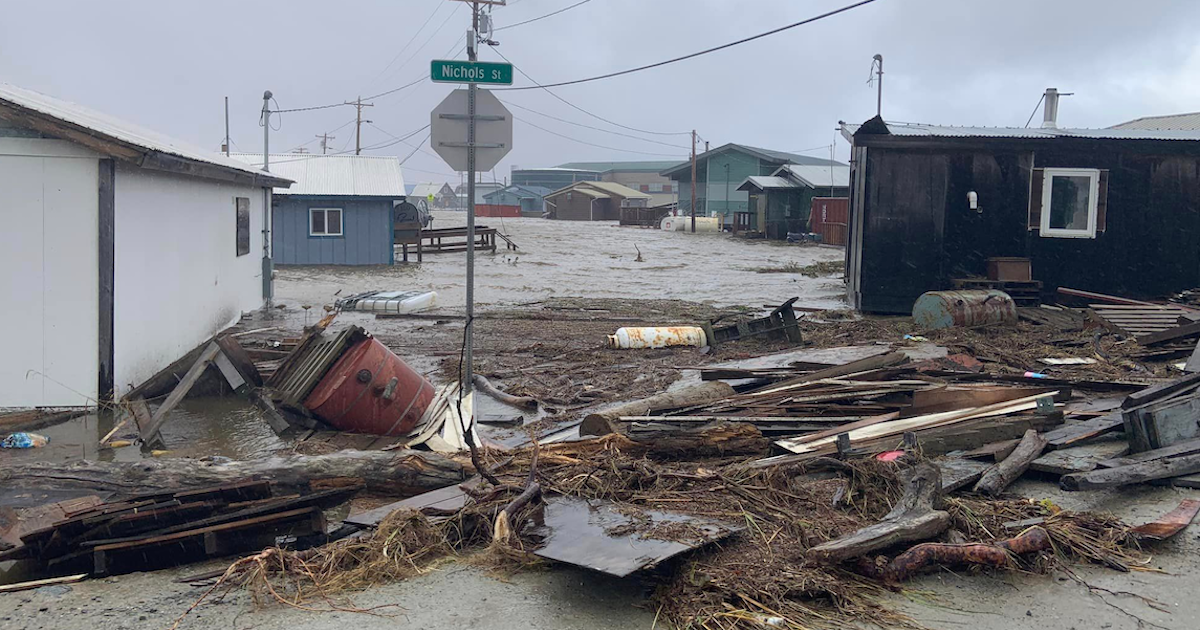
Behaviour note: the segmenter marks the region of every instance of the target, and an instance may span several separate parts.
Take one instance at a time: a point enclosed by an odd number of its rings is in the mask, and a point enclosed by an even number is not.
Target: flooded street
[[[508,252],[500,240],[496,254],[479,252],[476,261],[476,304],[507,305],[527,303],[553,297],[677,299],[723,306],[776,304],[798,295],[798,305],[822,308],[844,308],[844,288],[840,278],[810,278],[797,273],[756,273],[756,269],[796,269],[822,262],[842,261],[845,251],[832,247],[791,245],[777,241],[745,240],[725,234],[692,234],[619,226],[614,222],[578,222],[525,218],[480,218],[478,224],[497,228],[521,248]],[[370,290],[435,290],[438,294],[437,311],[461,308],[465,298],[465,252],[426,254],[423,264],[369,267],[278,267],[276,300],[289,306],[312,305],[309,317],[313,322],[321,316],[319,306],[332,303],[338,290],[344,296]],[[463,212],[434,211],[435,228],[464,227],[466,218]],[[290,310],[289,317],[304,316],[303,311]],[[643,262],[636,262],[640,250]]]

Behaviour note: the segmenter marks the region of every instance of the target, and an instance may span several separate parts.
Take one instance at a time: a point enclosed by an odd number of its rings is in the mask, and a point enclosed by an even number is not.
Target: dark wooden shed
[[[1063,286],[1136,298],[1158,297],[1200,285],[1200,132],[1097,129],[947,127],[888,123],[877,117],[861,125],[842,125],[843,134],[852,144],[850,232],[847,254],[848,295],[852,306],[865,312],[908,313],[922,292],[950,288],[953,279],[985,275],[988,257],[1030,258],[1033,279],[1043,282],[1043,296]]]

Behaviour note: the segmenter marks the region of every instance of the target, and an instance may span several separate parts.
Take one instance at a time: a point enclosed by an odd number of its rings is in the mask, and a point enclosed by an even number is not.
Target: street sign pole
[[[476,98],[477,84],[472,82],[468,84],[468,187],[467,246],[466,293],[466,324],[464,334],[464,365],[462,377],[463,381],[460,390],[462,399],[468,396],[473,392],[473,348],[475,236],[476,124]],[[476,47],[478,43],[479,7],[478,2],[472,2],[472,30],[468,35],[468,57],[471,62],[477,61]]]

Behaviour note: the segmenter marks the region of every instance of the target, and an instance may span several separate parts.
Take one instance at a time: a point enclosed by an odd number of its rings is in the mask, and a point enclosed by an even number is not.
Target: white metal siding
[[[0,215],[5,229],[0,230],[0,262],[5,270],[0,276],[0,303],[5,305],[10,319],[4,352],[0,354],[0,407],[75,406],[94,404],[98,387],[98,159],[86,151],[59,141],[22,138],[0,138]]]
[[[261,263],[264,195],[261,188],[222,183],[159,172],[143,171],[119,162],[115,180],[115,206],[114,379],[118,397],[156,373],[211,336],[236,322],[241,313],[262,306]],[[248,255],[236,256],[236,215],[234,198],[240,196],[250,198],[251,249]]]

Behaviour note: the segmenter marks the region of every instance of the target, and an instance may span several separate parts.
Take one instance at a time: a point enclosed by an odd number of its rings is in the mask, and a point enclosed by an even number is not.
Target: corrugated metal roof
[[[445,184],[441,184],[429,182],[419,183],[414,186],[410,194],[411,196],[421,198],[426,198],[430,195],[436,195],[440,193]]]
[[[894,137],[983,138],[1032,139],[1071,138],[1126,140],[1200,140],[1200,131],[1178,131],[1166,130],[1162,131],[1141,129],[1027,128],[997,127],[964,127],[906,123],[887,123],[887,128]],[[843,133],[852,136],[862,125],[844,124]]]
[[[752,186],[760,190],[781,189],[789,189],[800,188],[797,184],[783,177],[775,176],[749,176],[743,183],[738,186],[736,190],[741,191],[746,191]]]
[[[827,165],[831,163],[838,165],[842,163],[827,159],[760,148],[741,144],[729,143],[700,154],[696,157],[697,163],[702,162],[713,156],[731,150],[754,156],[764,161],[782,164],[817,165]],[[676,164],[661,171],[662,175],[669,177],[673,174],[682,172],[690,169],[690,160]]]
[[[497,195],[508,193],[521,197],[528,198],[543,197],[552,192],[552,190],[548,188],[537,186],[512,184],[506,187],[486,193],[484,196],[487,199]]]
[[[0,101],[20,109],[27,110],[85,130],[99,138],[132,146],[143,151],[165,154],[191,161],[258,176],[271,176],[245,163],[173,138],[74,103],[62,100],[31,90],[0,82]]]
[[[1200,131],[1200,112],[1170,115],[1143,117],[1113,126],[1112,129],[1136,129],[1160,131]]]
[[[825,166],[788,164],[776,171],[775,175],[787,172],[799,182],[811,188],[834,187],[849,187],[850,167],[845,165],[829,165]]]
[[[291,188],[276,190],[280,194],[303,195],[362,196],[404,197],[406,192],[399,158],[392,156],[286,154],[271,154],[269,166],[271,172],[295,181]],[[243,162],[262,166],[262,154],[236,153],[231,156]]]
[[[650,195],[614,182],[597,181],[579,182],[586,186],[593,187],[612,194],[625,198],[642,198],[649,199]]]

